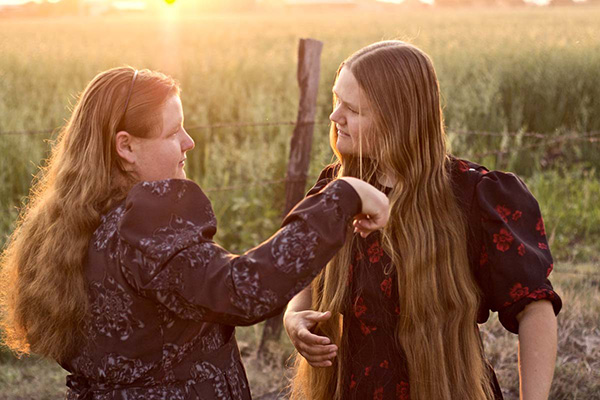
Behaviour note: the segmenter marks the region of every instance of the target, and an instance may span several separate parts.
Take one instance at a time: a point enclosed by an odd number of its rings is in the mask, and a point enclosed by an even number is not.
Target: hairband
[[[123,119],[124,117],[128,106],[135,82],[138,74],[138,70],[136,69],[133,76],[129,90],[127,98],[125,105],[123,115]]]

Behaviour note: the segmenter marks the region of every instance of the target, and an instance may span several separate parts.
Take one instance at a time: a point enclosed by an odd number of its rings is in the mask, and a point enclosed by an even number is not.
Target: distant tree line
[[[147,12],[160,12],[170,2],[186,15],[190,15],[211,12],[228,12],[235,11],[239,12],[250,11],[257,9],[268,9],[274,7],[281,7],[285,5],[285,0],[195,0],[191,1],[171,0],[149,0]],[[56,2],[50,2],[46,0],[39,3],[28,3],[20,8],[15,14],[50,16],[55,15],[83,15],[93,2],[82,0],[63,0]],[[438,7],[493,6],[499,5],[508,6],[522,6],[526,4],[524,0],[435,0],[434,6]],[[549,0],[549,6],[600,5],[600,0],[585,0],[581,1],[567,0]],[[354,0],[358,5],[365,6],[371,5],[375,6],[383,4],[375,0]],[[422,7],[426,5],[419,0],[405,0],[403,6]],[[328,0],[323,0],[324,4]]]

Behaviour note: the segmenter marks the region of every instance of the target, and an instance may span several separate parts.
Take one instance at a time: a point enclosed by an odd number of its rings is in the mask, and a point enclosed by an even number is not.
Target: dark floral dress
[[[103,217],[90,242],[85,271],[89,291],[90,311],[85,324],[86,339],[61,366],[71,372],[67,379],[67,399],[108,400],[250,399],[249,387],[234,336],[234,326],[252,324],[278,313],[295,294],[307,285],[343,244],[349,219],[361,209],[360,198],[348,183],[337,181],[304,200],[285,218],[282,228],[266,242],[240,256],[229,253],[211,240],[216,232],[216,222],[210,202],[197,185],[187,179],[139,183],[130,192],[125,201]]]
[[[520,179],[513,174],[491,171],[472,162],[451,158],[451,174],[455,196],[468,222],[467,242],[470,265],[483,296],[477,318],[478,323],[486,322],[491,311],[498,312],[500,322],[509,332],[518,333],[517,315],[527,304],[540,299],[551,300],[556,314],[560,311],[562,304],[547,278],[553,267],[543,222],[537,202]],[[382,247],[380,234],[376,232],[363,239],[359,237],[353,252],[353,263],[350,267],[348,281],[351,288],[343,316],[343,333],[347,338],[351,352],[344,365],[345,377],[343,398],[360,400],[411,399],[407,366],[402,351],[395,342],[396,317],[399,312],[399,298],[395,268],[391,264],[391,260]],[[336,165],[324,169],[316,185],[308,194],[316,192],[332,179],[336,171]],[[503,398],[494,374],[492,374],[492,383],[498,400]]]

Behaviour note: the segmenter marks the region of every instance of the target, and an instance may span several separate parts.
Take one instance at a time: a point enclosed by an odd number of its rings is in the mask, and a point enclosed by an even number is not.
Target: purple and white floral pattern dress
[[[349,219],[360,210],[360,198],[348,183],[338,180],[299,203],[286,218],[281,229],[269,240],[241,255],[231,254],[211,240],[216,232],[216,221],[209,200],[197,185],[187,179],[139,183],[131,190],[126,199],[103,217],[90,242],[85,268],[90,306],[88,317],[84,322],[85,340],[61,365],[71,373],[67,379],[67,400],[250,399],[248,383],[235,340],[234,326],[253,324],[279,313],[291,298],[311,281],[343,244]]]

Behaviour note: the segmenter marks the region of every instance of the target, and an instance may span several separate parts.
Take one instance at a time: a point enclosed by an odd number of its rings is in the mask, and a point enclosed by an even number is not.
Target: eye
[[[355,110],[354,109],[347,106],[348,110],[352,113],[354,114],[358,114],[359,112]]]

